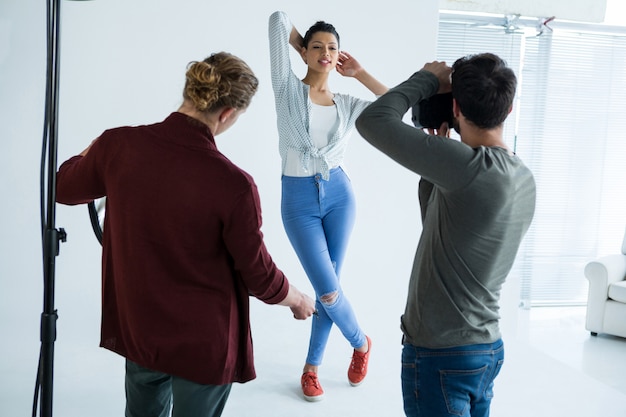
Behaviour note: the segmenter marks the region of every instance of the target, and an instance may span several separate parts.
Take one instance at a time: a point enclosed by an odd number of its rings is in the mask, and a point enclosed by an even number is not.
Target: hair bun
[[[225,106],[239,109],[247,107],[258,86],[258,81],[251,70],[243,60],[225,52],[220,52],[209,57],[202,61],[193,61],[187,67],[185,88],[183,96],[192,101],[198,111],[208,111]]]

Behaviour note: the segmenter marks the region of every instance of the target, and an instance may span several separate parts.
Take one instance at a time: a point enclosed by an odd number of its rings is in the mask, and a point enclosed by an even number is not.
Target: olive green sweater
[[[471,147],[459,141],[427,134],[403,122],[402,118],[413,105],[437,92],[438,80],[431,72],[420,71],[370,105],[357,120],[357,129],[366,140],[400,164],[420,175],[420,201],[423,227],[411,274],[407,302],[401,325],[407,343],[426,348],[442,348],[494,342],[501,337],[498,323],[500,290],[513,264],[521,241],[530,224],[534,213],[536,190],[533,175],[518,157],[499,147]]]

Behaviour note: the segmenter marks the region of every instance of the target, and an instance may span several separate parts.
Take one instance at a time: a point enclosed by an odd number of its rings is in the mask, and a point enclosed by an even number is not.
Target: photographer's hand
[[[448,138],[450,137],[450,130],[449,126],[447,122],[443,122],[439,128],[437,129],[429,128],[427,129],[428,133],[428,134],[433,135],[440,136]]]
[[[437,77],[439,81],[439,85],[438,94],[442,93],[446,93],[451,91],[451,67],[447,66],[445,62],[434,61],[424,65],[423,70],[433,73]]]

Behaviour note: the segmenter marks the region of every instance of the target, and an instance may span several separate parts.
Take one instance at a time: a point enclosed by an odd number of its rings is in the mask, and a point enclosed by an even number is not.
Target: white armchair
[[[586,328],[594,337],[599,333],[604,333],[626,338],[626,233],[625,233],[620,254],[613,254],[602,257],[588,263],[585,268],[585,275],[589,282],[589,286],[586,317]]]

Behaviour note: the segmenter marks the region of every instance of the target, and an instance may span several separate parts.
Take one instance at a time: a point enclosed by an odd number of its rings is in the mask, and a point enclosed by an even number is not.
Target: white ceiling
[[[607,0],[488,0],[439,0],[440,9],[447,10],[478,12],[500,14],[517,14],[529,17],[550,17],[554,16],[560,20],[568,20],[582,22],[600,23],[604,21],[607,7]],[[608,0],[617,4],[622,0]]]

